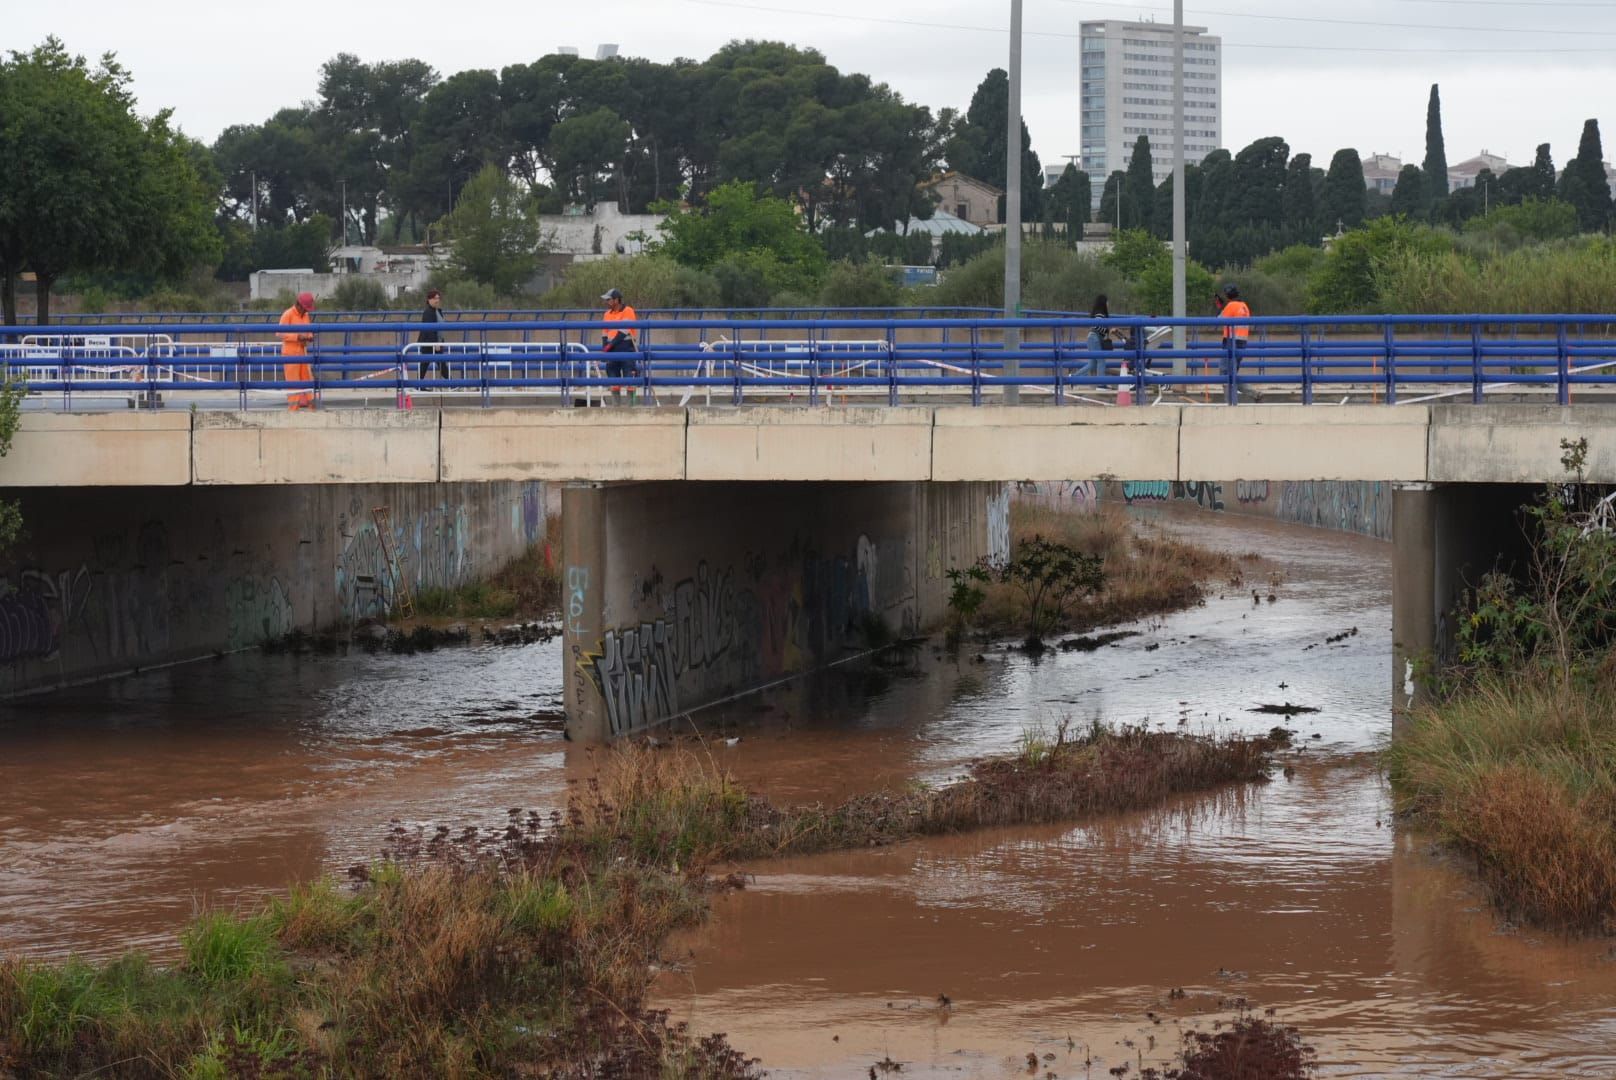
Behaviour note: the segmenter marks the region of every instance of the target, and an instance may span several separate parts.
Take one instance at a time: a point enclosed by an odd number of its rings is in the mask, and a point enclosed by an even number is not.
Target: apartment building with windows
[[[1106,177],[1113,171],[1126,169],[1138,135],[1148,135],[1152,151],[1154,182],[1158,184],[1171,174],[1173,147],[1173,25],[1110,19],[1080,23],[1081,168],[1091,176],[1094,204],[1097,208]],[[1198,163],[1221,145],[1221,38],[1200,27],[1185,26],[1185,157],[1186,163]]]

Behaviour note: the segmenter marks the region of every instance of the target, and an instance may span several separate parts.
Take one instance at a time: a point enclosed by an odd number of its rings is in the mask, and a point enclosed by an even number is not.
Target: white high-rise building
[[[1169,23],[1100,20],[1080,23],[1081,168],[1090,175],[1095,208],[1110,172],[1126,169],[1139,134],[1148,135],[1152,154],[1154,183],[1160,184],[1173,170],[1173,26]],[[1206,34],[1206,27],[1185,26],[1185,163],[1197,163],[1221,145],[1221,37]]]

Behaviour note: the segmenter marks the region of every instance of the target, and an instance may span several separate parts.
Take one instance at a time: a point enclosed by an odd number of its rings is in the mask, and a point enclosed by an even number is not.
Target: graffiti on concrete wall
[[[673,590],[672,633],[669,642],[676,674],[705,667],[710,663],[718,661],[735,643],[736,629],[735,597],[731,570],[711,571],[705,561],[699,564],[696,575],[676,584]]]
[[[1283,520],[1361,534],[1390,540],[1392,521],[1392,493],[1390,484],[1383,482],[1355,481],[1314,481],[1310,482],[1289,482],[1281,485],[1278,516]]]
[[[278,578],[272,575],[248,574],[231,580],[225,588],[225,604],[227,623],[227,648],[241,649],[283,636],[292,629],[294,622],[291,600]]]
[[[809,661],[861,643],[864,618],[894,602],[909,583],[900,550],[889,551],[862,535],[848,555],[821,556],[793,542],[781,557],[771,560],[752,552],[723,567],[700,561],[694,574],[669,586],[655,569],[639,576],[630,592],[645,615],[631,623],[605,629],[594,649],[574,648],[574,668],[601,697],[611,734],[625,734],[677,716],[681,710],[804,668]],[[568,568],[568,632],[581,633],[588,603],[572,586],[579,581]]]
[[[392,520],[386,545],[371,516],[344,518],[339,522],[339,532],[345,539],[334,568],[334,586],[339,617],[351,621],[382,617],[394,606],[398,577],[402,574],[414,591],[453,588],[465,582],[474,571],[467,506],[438,505],[422,511],[409,520]],[[525,502],[521,510],[524,531],[527,527]],[[533,529],[542,529],[542,513]],[[542,502],[534,503],[537,510],[542,511]]]
[[[1255,481],[1241,480],[1236,482],[1236,500],[1242,504],[1259,504],[1268,501],[1270,490],[1270,483],[1266,481]]]
[[[1239,480],[1234,483],[1235,504],[1243,510],[1271,515],[1279,520],[1388,539],[1391,534],[1391,485],[1383,482],[1359,481],[1285,481]],[[1121,484],[1124,499],[1129,503],[1186,500],[1212,510],[1225,510],[1225,485],[1215,482],[1132,481]]]
[[[1100,495],[1099,485],[1093,480],[1067,481],[1018,481],[1014,488],[1014,495],[1017,500],[1035,503],[1069,511],[1090,509],[1098,503]]]
[[[583,654],[596,689],[603,699],[610,729],[613,735],[620,735],[679,714],[677,668],[666,620],[660,619],[620,630],[609,630],[603,635],[600,651]]]
[[[1172,497],[1173,484],[1168,481],[1127,481],[1122,484],[1124,500],[1130,504],[1137,502],[1163,502]]]
[[[988,532],[988,558],[991,563],[1002,566],[1009,561],[1011,550],[1010,519],[1010,490],[1008,485],[1001,485],[988,497],[987,506]]]
[[[9,662],[28,659],[54,660],[59,654],[64,633],[82,619],[92,593],[93,579],[88,566],[81,564],[77,569],[52,572],[36,569],[22,570],[16,582],[0,584],[0,661]]]

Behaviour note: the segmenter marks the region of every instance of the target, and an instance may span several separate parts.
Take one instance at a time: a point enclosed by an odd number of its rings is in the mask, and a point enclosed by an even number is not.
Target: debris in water
[[[1140,635],[1138,631],[1118,631],[1101,634],[1066,638],[1057,643],[1061,651],[1075,651],[1090,652],[1128,638]]]
[[[1255,713],[1291,716],[1301,714],[1319,713],[1320,708],[1301,705],[1294,705],[1288,701],[1281,705],[1263,704],[1249,710]]]

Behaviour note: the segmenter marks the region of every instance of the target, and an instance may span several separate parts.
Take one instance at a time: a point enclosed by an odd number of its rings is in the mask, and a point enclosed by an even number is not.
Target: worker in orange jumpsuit
[[[1229,325],[1224,328],[1225,370],[1226,377],[1232,373],[1237,376],[1251,328],[1249,324]],[[1237,285],[1228,284],[1219,298],[1220,304],[1218,315],[1220,319],[1248,319],[1253,316],[1249,306],[1242,300]],[[1239,387],[1237,381],[1232,391],[1231,403],[1239,402]]]
[[[300,361],[308,356],[308,348],[315,338],[312,332],[281,333],[284,378],[288,381],[313,381],[312,365]],[[294,304],[283,313],[279,321],[282,326],[309,326],[316,303],[313,293],[305,291],[298,295]],[[289,411],[315,410],[315,399],[312,390],[301,390],[288,393]]]

